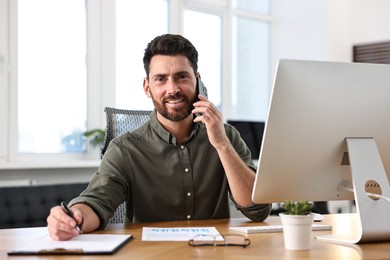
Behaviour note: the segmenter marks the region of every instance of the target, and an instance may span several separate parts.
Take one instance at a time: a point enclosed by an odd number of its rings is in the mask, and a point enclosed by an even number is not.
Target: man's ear
[[[148,79],[145,77],[143,82],[143,86],[144,92],[147,96],[147,97],[151,98],[149,83]]]

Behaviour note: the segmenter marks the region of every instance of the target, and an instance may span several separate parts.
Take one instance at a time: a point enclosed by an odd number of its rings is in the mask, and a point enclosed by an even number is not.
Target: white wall
[[[318,0],[314,1],[308,0],[274,0],[273,5],[274,20],[272,40],[272,65],[274,69],[278,61],[283,58],[350,62],[352,59],[352,46],[356,44],[384,41],[390,40],[390,30],[387,28],[390,23],[390,1],[386,0]]]
[[[328,13],[326,4],[327,0],[318,0],[314,1],[308,0],[275,0],[273,4],[272,39],[272,52],[273,62],[283,59],[325,59],[327,51],[327,17]]]
[[[369,42],[386,41],[390,40],[390,32],[389,28],[390,20],[390,1],[386,0],[348,0],[351,2],[350,19],[350,24],[349,28],[350,32],[350,43],[362,43]]]

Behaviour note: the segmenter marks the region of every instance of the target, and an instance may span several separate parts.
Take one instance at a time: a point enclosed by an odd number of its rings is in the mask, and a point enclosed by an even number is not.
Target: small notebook
[[[47,235],[40,238],[25,245],[8,252],[8,255],[48,255],[87,254],[113,254],[132,239],[132,235],[106,234],[82,234],[66,241],[54,241]]]
[[[282,232],[283,230],[283,225],[264,225],[260,226],[248,226],[234,227],[230,227],[230,229],[236,231],[241,232],[247,234],[266,233]],[[314,231],[327,230],[331,230],[333,226],[329,225],[317,224],[312,224],[312,230]]]

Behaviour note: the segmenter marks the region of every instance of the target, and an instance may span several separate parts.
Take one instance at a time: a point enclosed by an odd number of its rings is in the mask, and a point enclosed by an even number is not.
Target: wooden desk
[[[290,251],[284,249],[283,233],[268,233],[248,235],[252,245],[246,248],[238,247],[191,247],[185,242],[149,242],[141,240],[142,226],[159,227],[188,227],[215,226],[221,234],[236,233],[230,230],[228,226],[236,226],[280,224],[279,217],[270,217],[263,223],[255,223],[245,219],[235,219],[192,221],[180,221],[142,224],[116,225],[110,225],[106,230],[95,233],[100,233],[132,234],[134,239],[112,256],[72,256],[71,259],[95,260],[106,259],[111,257],[117,259],[195,259],[363,259],[384,259],[390,257],[390,242],[353,245],[340,245],[316,240],[313,236],[323,234],[330,234],[332,231],[319,231],[313,232],[312,248],[308,251]],[[68,259],[70,256],[7,256],[7,251],[48,233],[45,228],[22,228],[20,229],[6,229],[0,230],[0,259]],[[333,232],[340,233],[353,231],[353,225],[356,220],[356,214],[339,214],[335,215],[326,215],[323,223],[333,225]]]

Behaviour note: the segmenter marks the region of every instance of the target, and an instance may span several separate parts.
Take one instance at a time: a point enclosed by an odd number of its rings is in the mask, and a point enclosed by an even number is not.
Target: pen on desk
[[[80,226],[77,222],[77,221],[74,216],[73,213],[64,202],[61,202],[61,206],[65,213],[75,220],[76,222],[76,229],[80,232],[78,233],[82,233]]]

